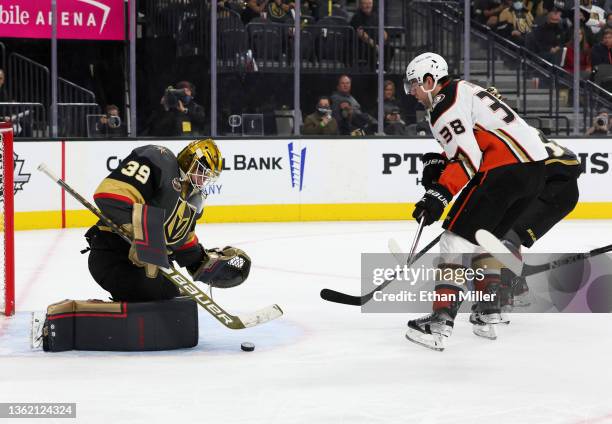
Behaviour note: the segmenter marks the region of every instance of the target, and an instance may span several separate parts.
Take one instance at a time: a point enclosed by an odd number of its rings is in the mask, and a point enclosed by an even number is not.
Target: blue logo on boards
[[[289,166],[291,174],[291,183],[293,188],[299,187],[299,191],[302,191],[303,184],[304,172],[306,153],[306,147],[302,148],[301,151],[294,151],[294,143],[290,142],[288,145],[289,159]]]

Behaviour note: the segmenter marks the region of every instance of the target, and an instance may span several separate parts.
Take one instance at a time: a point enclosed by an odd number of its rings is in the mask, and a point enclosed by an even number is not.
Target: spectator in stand
[[[373,133],[372,123],[367,114],[364,114],[353,109],[351,102],[344,100],[339,103],[340,117],[338,124],[339,134],[347,136],[364,136]]]
[[[588,79],[591,73],[591,47],[586,41],[584,35],[584,29],[580,27],[580,50],[579,54],[580,60],[580,74],[583,79]],[[563,66],[566,71],[573,73],[574,69],[574,37],[566,44],[565,62]]]
[[[593,67],[603,64],[612,64],[612,28],[606,28],[603,33],[603,37],[601,43],[596,44],[592,49],[591,62]]]
[[[495,28],[498,23],[499,15],[505,7],[502,0],[475,0],[475,13],[476,17],[481,23],[490,27],[491,28]]]
[[[162,109],[152,117],[146,135],[163,136],[191,136],[203,134],[206,121],[203,107],[194,101],[195,91],[195,87],[189,81],[181,81],[176,84],[176,88],[169,87],[164,94],[160,102]]]
[[[290,0],[272,0],[268,2],[267,9],[267,18],[272,22],[287,24],[289,24],[294,22],[292,11],[295,7],[295,3]]]
[[[526,38],[526,47],[544,59],[555,64],[560,64],[562,46],[567,42],[567,34],[565,30],[561,25],[561,9],[554,3],[547,13],[545,23],[536,27]]]
[[[246,25],[252,20],[256,18],[261,17],[263,12],[266,10],[269,0],[246,0],[246,6],[243,10],[241,16],[244,25]]]
[[[606,29],[612,29],[612,13],[608,13],[606,19]]]
[[[7,89],[6,90],[5,79],[5,74],[3,69],[0,69],[0,102],[8,102],[10,101]]]
[[[357,100],[351,95],[352,82],[349,76],[344,74],[340,76],[335,92],[331,95],[333,116],[340,123],[340,103],[343,101],[347,101],[351,106],[351,111],[361,112],[361,106]]]
[[[502,11],[499,16],[499,21],[497,27],[497,31],[506,38],[521,46],[525,44],[525,37],[532,29],[534,22],[533,14],[526,8],[523,0],[505,0],[506,7]]]
[[[586,136],[607,136],[612,128],[608,111],[602,108],[594,119],[591,127],[586,131]]]
[[[303,0],[301,3],[301,12],[302,16],[308,16],[312,17],[315,21],[319,19],[319,15],[320,11],[319,2],[318,0]]]
[[[338,134],[338,125],[336,120],[332,116],[332,112],[330,100],[328,97],[324,96],[319,98],[316,111],[305,118],[303,132],[304,135],[334,135]]]
[[[384,132],[388,135],[407,135],[406,123],[402,120],[400,108],[395,97],[395,90],[396,92],[395,84],[390,80],[386,80],[384,83],[384,102],[383,106],[384,110]]]
[[[586,36],[587,42],[592,45],[601,40],[602,30],[606,25],[605,11],[600,7],[592,4],[592,0],[581,0],[581,5],[582,19],[586,28]]]
[[[376,66],[378,53],[378,14],[374,12],[374,7],[373,0],[359,0],[359,8],[352,18],[350,24],[355,29],[358,40],[358,44],[357,49],[360,62],[372,68]],[[388,32],[384,31],[384,53],[385,69],[387,69],[393,57],[394,51],[389,42]]]
[[[544,4],[543,0],[536,0],[532,1],[530,0],[526,0],[524,1],[525,9],[529,11],[534,18],[545,15],[547,12],[544,8]]]

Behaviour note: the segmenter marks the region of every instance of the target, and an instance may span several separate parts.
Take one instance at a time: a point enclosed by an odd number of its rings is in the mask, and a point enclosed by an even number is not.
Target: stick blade
[[[282,309],[276,304],[274,304],[259,310],[251,313],[238,316],[239,321],[242,325],[233,326],[232,329],[240,329],[252,327],[271,321],[278,318],[283,315]]]
[[[400,265],[406,265],[408,257],[406,253],[402,249],[398,242],[393,238],[388,239],[388,248],[390,252],[396,260]]]
[[[350,295],[333,290],[325,288],[320,291],[320,297],[325,300],[331,302],[344,304],[356,306],[361,306],[363,302],[361,296],[356,296]]]
[[[485,250],[510,269],[515,275],[521,275],[523,266],[522,262],[494,235],[488,231],[483,229],[481,229],[476,232],[475,237],[479,245]]]

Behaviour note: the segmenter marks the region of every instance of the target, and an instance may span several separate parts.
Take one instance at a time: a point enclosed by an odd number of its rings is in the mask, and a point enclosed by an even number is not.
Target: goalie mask
[[[215,142],[211,139],[200,139],[192,142],[181,151],[177,157],[179,167],[183,181],[191,185],[192,189],[189,195],[186,201],[200,213],[203,206],[203,200],[206,196],[206,187],[215,182],[220,175],[222,168],[222,156]]]

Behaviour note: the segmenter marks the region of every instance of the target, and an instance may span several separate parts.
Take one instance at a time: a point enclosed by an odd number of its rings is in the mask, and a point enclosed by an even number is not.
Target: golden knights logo
[[[31,174],[27,173],[22,173],[24,163],[24,160],[20,160],[17,154],[14,152],[14,193],[20,190],[23,190],[23,185],[29,182]]]
[[[16,194],[19,190],[23,190],[23,185],[29,182],[31,175],[32,174],[28,173],[22,172],[25,161],[20,159],[18,155],[14,152],[13,156],[14,174],[13,172],[14,185],[14,194]],[[3,192],[4,169],[3,166],[4,162],[2,153],[0,151],[0,167],[2,167],[2,173],[0,176],[0,201],[2,201],[4,193]]]
[[[187,204],[185,200],[179,198],[174,209],[169,217],[166,221],[164,226],[166,241],[168,245],[176,244],[186,237],[191,227],[196,215],[194,211]]]

